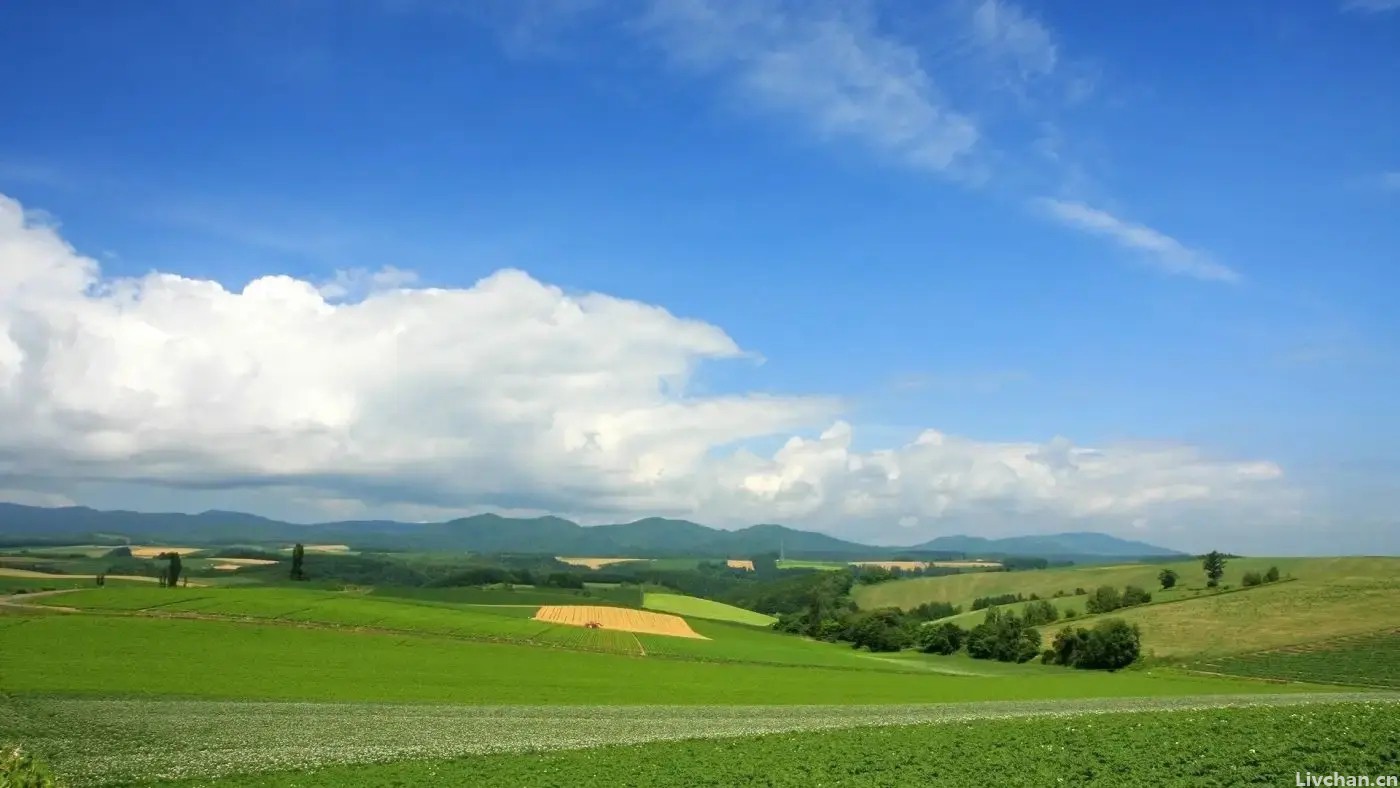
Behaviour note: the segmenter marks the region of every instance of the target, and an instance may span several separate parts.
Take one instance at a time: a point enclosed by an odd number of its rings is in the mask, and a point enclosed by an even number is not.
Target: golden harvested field
[[[684,619],[678,616],[623,608],[596,606],[570,605],[547,605],[540,608],[532,618],[536,620],[574,626],[584,626],[596,622],[603,629],[698,639],[708,639],[694,631]]]
[[[933,561],[930,565],[935,567],[950,568],[995,568],[1001,566],[1000,562],[992,561]]]
[[[278,561],[270,559],[240,558],[228,558],[221,557],[213,559],[221,562],[219,566],[213,567],[217,569],[227,566],[234,568],[245,566],[253,566],[270,565],[279,563]]]
[[[178,553],[182,556],[191,553],[197,552],[203,548],[192,547],[172,546],[132,545],[130,548],[132,556],[139,558],[154,558],[163,553],[174,552]]]
[[[741,569],[749,571],[754,571],[754,566],[752,560],[744,559],[729,559],[727,562],[727,567],[735,569]]]
[[[627,558],[587,557],[564,557],[560,556],[555,558],[560,562],[576,566],[579,566],[594,570],[613,564],[646,560],[647,559]]]

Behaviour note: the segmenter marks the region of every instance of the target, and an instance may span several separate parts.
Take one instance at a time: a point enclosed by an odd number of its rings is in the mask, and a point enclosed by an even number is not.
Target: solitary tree
[[[1178,574],[1172,569],[1168,568],[1162,570],[1159,574],[1159,580],[1163,590],[1167,590],[1174,587],[1178,579]]]
[[[179,553],[173,551],[164,554],[164,557],[168,559],[169,563],[166,575],[166,585],[169,587],[176,587],[182,571],[182,562]]]
[[[303,568],[304,556],[304,547],[301,543],[297,543],[294,547],[292,553],[291,579],[295,581],[305,580],[305,576]]]
[[[1213,588],[1218,586],[1221,578],[1223,577],[1226,560],[1224,555],[1218,551],[1212,551],[1204,557],[1202,565],[1208,579],[1207,586]]]
[[[1270,583],[1278,581],[1280,577],[1279,569],[1275,566],[1271,566],[1264,575],[1264,581]]]

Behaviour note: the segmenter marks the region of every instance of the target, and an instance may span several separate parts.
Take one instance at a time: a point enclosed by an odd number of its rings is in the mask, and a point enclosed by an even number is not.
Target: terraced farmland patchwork
[[[1392,689],[1400,690],[1400,630],[1339,638],[1312,644],[1292,646],[1201,662],[1196,665],[1202,669],[1236,675]]]

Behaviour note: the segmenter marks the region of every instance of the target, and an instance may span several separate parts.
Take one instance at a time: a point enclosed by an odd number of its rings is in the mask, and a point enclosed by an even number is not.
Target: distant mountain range
[[[341,543],[368,550],[432,550],[501,553],[547,553],[557,555],[638,557],[738,557],[782,550],[789,558],[865,559],[1032,556],[1076,561],[1177,556],[1177,551],[1091,532],[989,539],[969,536],[946,536],[908,547],[870,546],[774,524],[755,525],[735,530],[715,529],[685,520],[650,518],[622,524],[583,526],[559,517],[510,518],[488,513],[444,522],[346,521],[298,525],[240,512],[208,511],[198,514],[101,511],[85,507],[46,508],[0,503],[0,542],[119,542],[206,545],[280,542]]]

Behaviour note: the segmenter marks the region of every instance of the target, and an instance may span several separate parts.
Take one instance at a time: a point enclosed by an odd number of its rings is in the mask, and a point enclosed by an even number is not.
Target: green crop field
[[[770,625],[776,620],[774,617],[710,600],[696,597],[670,593],[647,592],[644,596],[643,607],[647,609],[690,617],[695,617],[765,627]]]
[[[814,569],[830,571],[837,571],[845,568],[850,565],[844,562],[828,561],[809,561],[801,560],[785,559],[777,562],[778,568],[783,569]]]
[[[1344,637],[1320,642],[1283,647],[1265,651],[1200,662],[1192,666],[1208,671],[1285,680],[1343,684],[1400,690],[1400,629],[1363,635]]]
[[[1160,670],[1107,675],[1057,670],[1037,674],[973,677],[922,672],[867,659],[843,668],[730,663],[644,657],[431,636],[146,616],[30,613],[20,624],[0,628],[0,692],[284,699],[469,703],[640,704],[655,703],[881,703],[1016,699],[1157,696],[1279,691],[1273,685]],[[757,635],[768,634],[748,627],[707,622],[704,628],[727,627]]]
[[[54,698],[0,700],[0,735],[21,736],[50,760],[72,786],[98,786],[166,779],[170,784],[240,786],[499,785],[648,785],[975,784],[993,772],[1012,785],[1075,784],[1151,784],[1273,781],[1296,770],[1384,773],[1400,740],[1394,696],[1344,696],[1278,696],[870,706],[574,707],[499,706],[487,707]]]

